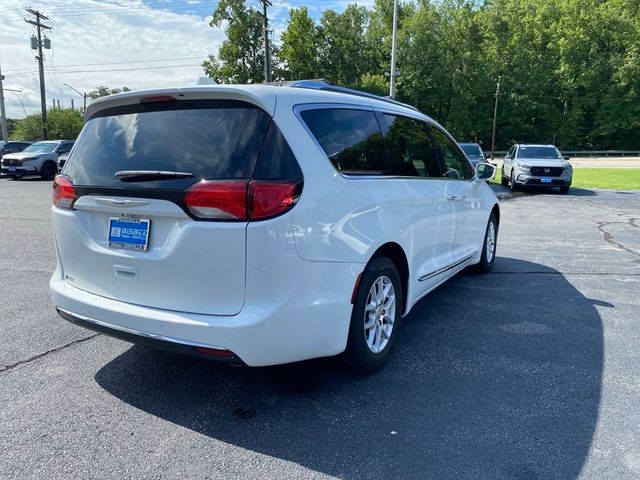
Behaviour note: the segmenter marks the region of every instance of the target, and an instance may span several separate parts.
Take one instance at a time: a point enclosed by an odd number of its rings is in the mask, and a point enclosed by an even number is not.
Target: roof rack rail
[[[385,97],[357,90],[335,85],[331,82],[323,78],[318,79],[298,80],[291,81],[275,82],[268,83],[269,85],[284,86],[298,88],[314,89],[318,90],[329,91],[362,97],[368,98],[398,105],[418,111],[418,109],[410,105],[394,100],[389,97]]]

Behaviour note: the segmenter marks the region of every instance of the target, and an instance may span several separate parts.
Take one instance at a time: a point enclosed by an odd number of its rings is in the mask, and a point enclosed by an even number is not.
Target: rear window
[[[459,144],[462,149],[467,155],[472,156],[482,156],[483,154],[481,149],[479,145],[473,144]]]
[[[345,174],[360,175],[370,175],[391,174],[381,131],[373,111],[338,108],[327,109],[307,110],[301,112],[301,117],[335,168]]]
[[[72,154],[64,166],[64,173],[70,177],[75,185],[88,186],[138,188],[156,188],[181,190],[202,179],[235,179],[250,178],[253,174],[261,147],[270,122],[269,116],[263,111],[247,103],[234,101],[209,101],[181,101],[152,104],[141,104],[104,110],[88,121],[77,140]],[[193,178],[186,178],[137,182],[124,182],[114,177],[115,172],[124,170],[143,170],[187,172],[193,174]]]

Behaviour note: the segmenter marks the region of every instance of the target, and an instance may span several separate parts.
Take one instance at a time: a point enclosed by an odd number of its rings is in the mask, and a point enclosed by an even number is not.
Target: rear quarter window
[[[335,168],[344,174],[359,175],[386,175],[391,174],[391,169],[388,161],[383,137],[375,115],[373,111],[344,108],[325,108],[321,109],[311,109],[302,111],[300,115],[302,119]]]
[[[64,173],[70,177],[75,185],[82,186],[171,189],[182,190],[201,179],[244,179],[252,176],[271,118],[262,110],[243,101],[180,101],[147,105],[139,104],[102,111],[88,121],[77,140],[73,152],[65,165]],[[193,174],[193,178],[125,183],[114,177],[115,172],[123,170],[151,170],[188,172]]]

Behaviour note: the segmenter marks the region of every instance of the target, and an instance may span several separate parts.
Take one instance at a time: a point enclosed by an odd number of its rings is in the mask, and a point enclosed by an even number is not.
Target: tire
[[[507,187],[509,184],[509,178],[504,176],[504,168],[503,166],[501,173],[501,185]]]
[[[482,253],[480,261],[476,266],[476,271],[479,273],[488,273],[492,270],[495,260],[497,247],[498,231],[499,225],[493,211],[490,215],[485,231],[485,235],[482,249]],[[493,233],[491,236],[491,227],[493,224]]]
[[[562,194],[567,194],[569,192],[570,186],[571,185],[564,185],[566,186],[562,186],[559,188],[559,192]]]
[[[510,178],[511,187],[510,187],[512,192],[516,192],[519,188],[515,181],[513,173],[513,170],[512,170]]]
[[[41,169],[40,175],[43,180],[53,180],[55,177],[57,173],[57,165],[51,162],[45,162]]]
[[[12,181],[13,180],[17,180],[22,177],[19,175],[14,175],[10,177]]]
[[[354,370],[363,373],[373,373],[382,368],[388,362],[396,336],[399,321],[402,314],[403,294],[400,278],[397,269],[391,260],[386,257],[376,257],[369,263],[362,274],[355,299],[350,323],[349,334],[345,356],[348,363]],[[387,292],[388,296],[378,300],[382,300],[382,305],[376,305],[375,293],[382,290]],[[381,307],[385,305],[391,305],[388,311]],[[392,296],[393,300],[389,301]]]

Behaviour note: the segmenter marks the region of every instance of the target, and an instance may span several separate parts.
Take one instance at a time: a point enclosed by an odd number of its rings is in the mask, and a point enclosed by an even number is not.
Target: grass
[[[579,168],[574,170],[572,186],[579,188],[594,188],[623,190],[640,190],[640,168]]]
[[[574,168],[572,186],[578,188],[591,188],[620,190],[640,190],[640,168]],[[494,183],[500,183],[500,170],[498,170],[495,178],[491,181]]]

